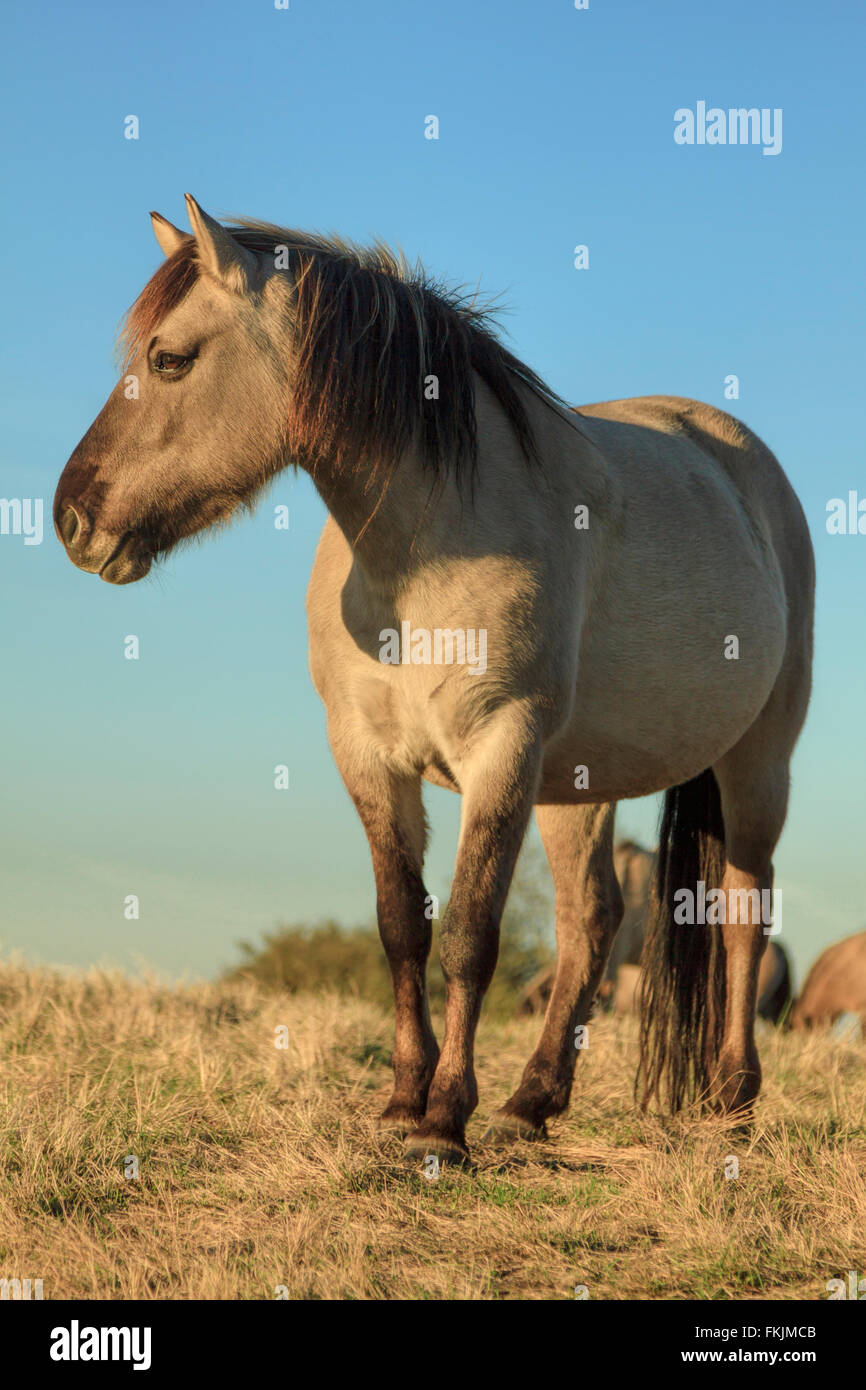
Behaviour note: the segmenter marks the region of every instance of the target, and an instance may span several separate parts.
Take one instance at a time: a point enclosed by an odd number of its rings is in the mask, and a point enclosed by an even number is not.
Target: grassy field
[[[45,1298],[275,1298],[279,1286],[304,1299],[570,1299],[581,1284],[594,1299],[825,1299],[827,1280],[866,1270],[866,1044],[762,1034],[765,1087],[753,1133],[745,1138],[709,1121],[640,1117],[630,1101],[635,1059],[635,1025],[606,1018],[593,1022],[569,1115],[552,1126],[549,1143],[498,1152],[479,1143],[485,1118],[515,1085],[539,1023],[482,1020],[479,1043],[480,1108],[468,1130],[475,1166],[469,1171],[444,1170],[435,1181],[403,1163],[398,1141],[378,1139],[373,1122],[389,1091],[390,1016],[375,1004],[335,995],[265,993],[254,981],[170,988],[103,973],[69,976],[7,964],[0,968],[0,1278],[42,1278]],[[726,1156],[738,1157],[739,1177],[725,1178]],[[288,1028],[288,1049],[274,1047],[279,1027]]]

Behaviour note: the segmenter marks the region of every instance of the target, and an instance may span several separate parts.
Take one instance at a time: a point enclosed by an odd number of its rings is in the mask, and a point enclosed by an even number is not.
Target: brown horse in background
[[[827,948],[814,963],[805,981],[802,992],[793,1009],[791,1019],[792,1027],[799,1029],[832,1024],[842,1015],[847,1013],[859,1016],[862,1027],[866,1031],[866,930],[849,937]]]

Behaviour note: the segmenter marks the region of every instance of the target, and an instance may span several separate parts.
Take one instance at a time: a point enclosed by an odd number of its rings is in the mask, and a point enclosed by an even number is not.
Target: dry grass
[[[866,1044],[764,1035],[765,1090],[754,1132],[745,1138],[708,1121],[641,1118],[630,1102],[636,1042],[632,1023],[594,1022],[570,1113],[551,1129],[551,1142],[502,1153],[480,1145],[483,1120],[515,1084],[537,1032],[537,1022],[482,1023],[479,1046],[480,1111],[469,1128],[476,1168],[430,1180],[401,1161],[399,1143],[377,1138],[373,1121],[389,1090],[391,1019],[372,1003],[332,996],[266,994],[246,982],[173,989],[98,972],[67,977],[14,965],[0,966],[0,1277],[43,1278],[45,1298],[273,1298],[280,1284],[295,1298],[419,1299],[570,1298],[581,1283],[593,1298],[821,1298],[829,1278],[866,1270],[866,1087]],[[723,1176],[728,1153],[739,1156],[740,1178]],[[276,1050],[274,1029],[288,1025],[290,1048]],[[123,1176],[126,1155],[139,1158],[138,1180]]]

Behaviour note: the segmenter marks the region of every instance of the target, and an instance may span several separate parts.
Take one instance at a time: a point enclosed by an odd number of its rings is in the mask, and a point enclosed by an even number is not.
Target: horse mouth
[[[127,533],[99,570],[99,577],[108,583],[119,585],[131,583],[143,578],[151,568],[152,558],[132,533]]]

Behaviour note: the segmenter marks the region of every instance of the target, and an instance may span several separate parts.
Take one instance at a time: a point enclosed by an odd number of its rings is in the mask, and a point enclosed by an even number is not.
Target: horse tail
[[[707,892],[720,887],[725,865],[724,827],[718,783],[710,768],[691,780],[668,790],[665,795],[640,988],[640,1060],[635,1090],[644,1109],[653,1097],[674,1112],[686,1102],[708,1095],[711,1083],[710,1070],[719,1052],[725,1012],[725,954],[719,926],[676,924],[674,893],[685,888],[697,896],[701,880]]]

